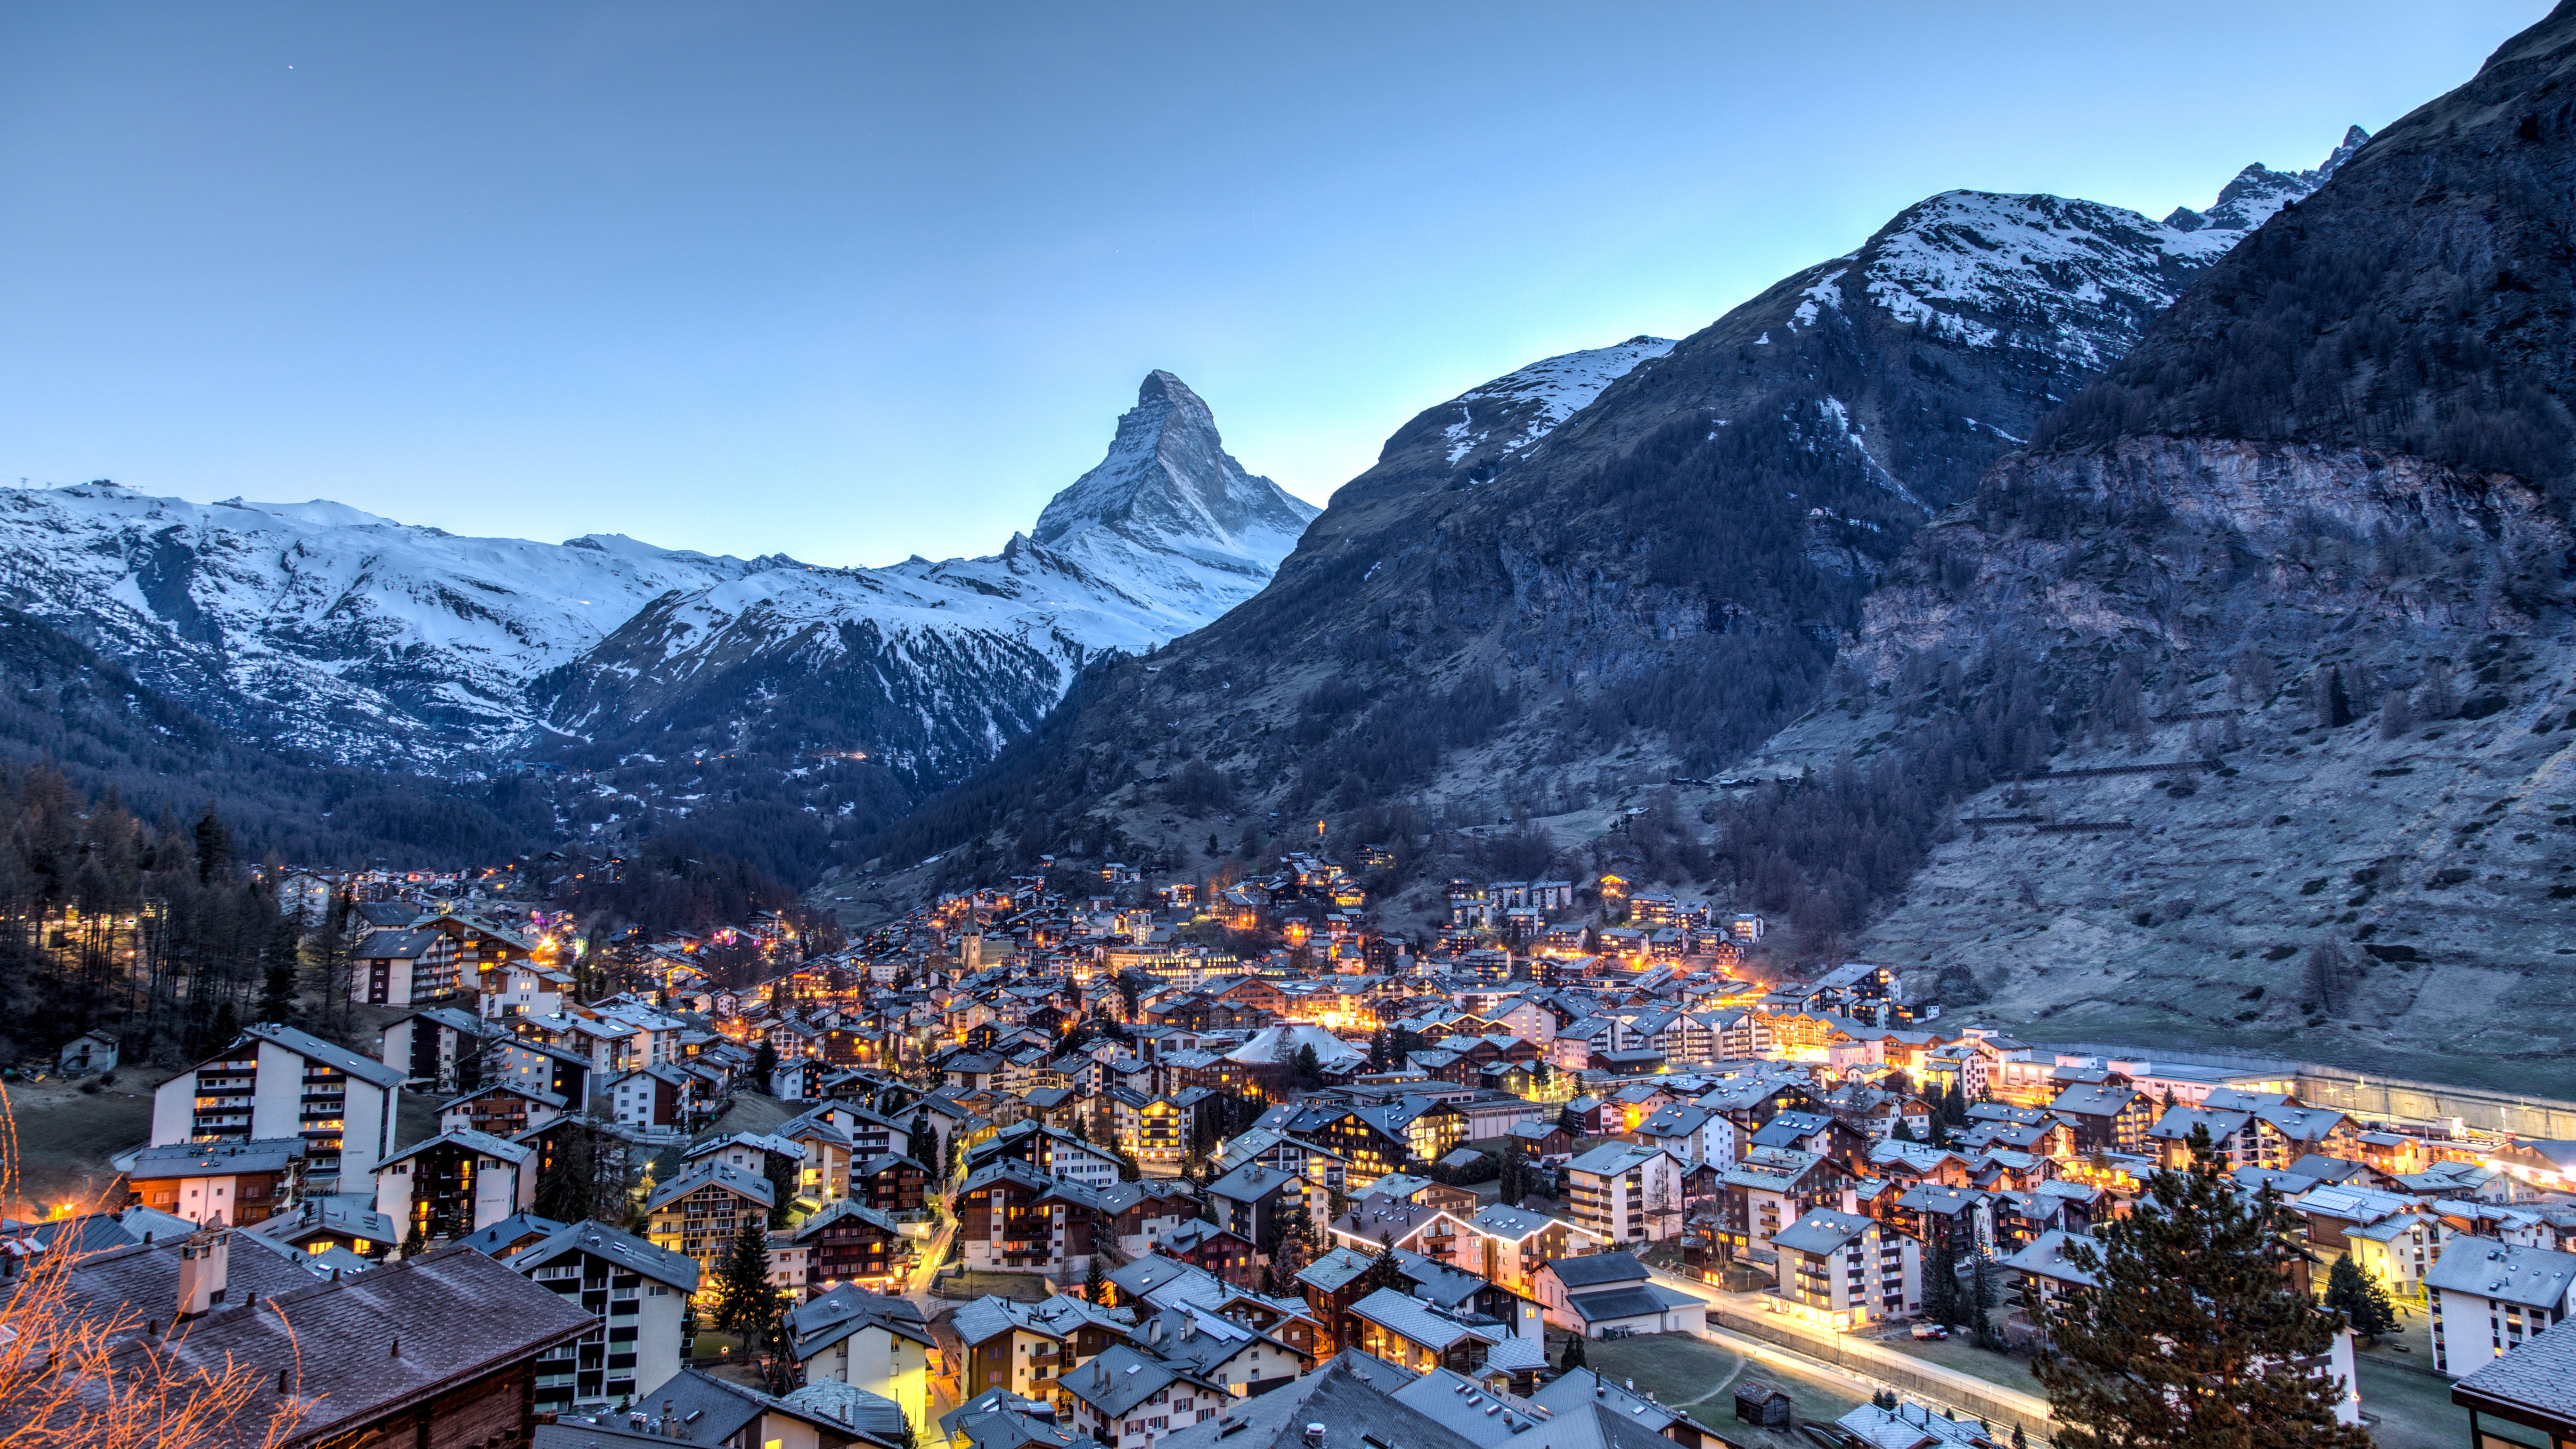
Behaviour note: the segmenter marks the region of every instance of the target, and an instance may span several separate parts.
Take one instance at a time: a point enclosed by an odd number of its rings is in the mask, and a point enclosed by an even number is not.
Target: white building
[[[784,1320],[791,1336],[792,1352],[808,1382],[831,1380],[872,1392],[899,1405],[916,1426],[929,1423],[930,1392],[928,1366],[935,1343],[919,1308],[905,1299],[870,1293],[844,1283],[788,1311]]]
[[[1874,1218],[1818,1208],[1772,1237],[1779,1293],[1801,1318],[1842,1332],[1888,1318],[1903,1317],[1919,1309],[1921,1301],[1920,1244],[1908,1236],[1886,1232]]]
[[[2576,1299],[2576,1254],[2513,1245],[2478,1237],[2452,1237],[2424,1281],[2432,1313],[2434,1367],[2458,1378],[2512,1352],[2567,1316]]]
[[[1564,1170],[1571,1215],[1576,1225],[1611,1245],[1660,1240],[1680,1233],[1684,1166],[1665,1150],[1615,1142],[1602,1144],[1570,1161]]]
[[[604,1224],[587,1221],[567,1226],[505,1258],[505,1265],[593,1313],[600,1326],[576,1342],[558,1345],[535,1363],[535,1408],[541,1412],[610,1404],[642,1395],[676,1376],[681,1368],[686,1303],[698,1285],[700,1270],[696,1261]]]
[[[228,1047],[162,1083],[155,1090],[150,1145],[299,1138],[306,1144],[307,1182],[312,1191],[364,1190],[393,1145],[404,1073],[289,1027],[254,1025]]]

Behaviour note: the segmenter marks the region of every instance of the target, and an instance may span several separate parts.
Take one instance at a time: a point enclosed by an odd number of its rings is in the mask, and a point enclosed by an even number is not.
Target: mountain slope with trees
[[[2038,1040],[2190,1040],[2399,1073],[2565,1092],[2576,986],[2576,789],[2567,766],[2576,731],[2570,506],[2576,499],[2576,274],[2563,199],[2576,179],[2576,14],[2567,6],[2504,45],[2471,82],[2388,126],[2315,194],[2285,209],[2151,327],[2139,346],[1987,475],[1975,496],[1921,530],[1869,600],[1839,688],[1756,758],[1776,770],[1860,757],[1856,768],[1918,777],[1943,765],[1938,739],[2000,720],[2011,777],[1917,829],[1927,859],[1859,947]]]

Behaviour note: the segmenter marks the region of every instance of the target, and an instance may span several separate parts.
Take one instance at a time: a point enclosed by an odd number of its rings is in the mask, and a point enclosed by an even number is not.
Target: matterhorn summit
[[[1228,604],[1257,590],[1320,510],[1285,492],[1269,479],[1251,474],[1225,450],[1208,405],[1173,373],[1157,369],[1143,380],[1135,407],[1123,414],[1104,460],[1053,498],[1038,519],[1031,541],[1113,578],[1139,577],[1231,594]]]

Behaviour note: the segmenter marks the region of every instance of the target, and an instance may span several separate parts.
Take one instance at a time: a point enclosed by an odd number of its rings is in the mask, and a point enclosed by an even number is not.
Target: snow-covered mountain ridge
[[[817,568],[782,554],[747,560],[657,547],[609,533],[552,543],[452,535],[330,502],[198,504],[101,483],[54,489],[0,489],[0,598],[128,664],[148,682],[244,737],[380,767],[433,766],[463,754],[537,752],[579,741],[605,721],[630,729],[749,660],[784,647],[820,668],[826,640],[864,634],[872,667],[918,674],[876,685],[922,733],[891,748],[942,757],[962,738],[996,746],[1059,696],[1084,659],[1105,649],[1145,650],[1207,621],[1259,588],[1314,511],[1224,455],[1206,405],[1168,373],[1155,373],[1103,464],[1051,503],[1039,526],[1057,547],[1017,536],[996,556],[865,569]],[[967,668],[944,705],[940,670]]]
[[[1788,323],[1792,329],[1814,325],[1822,310],[1860,296],[1896,317],[1977,347],[2001,347],[2045,354],[2088,370],[2099,369],[2134,347],[2146,322],[2174,300],[2189,281],[2284,207],[2316,191],[2369,137],[2355,125],[2318,169],[2286,173],[2250,164],[2226,185],[2207,214],[2179,208],[2160,223],[2125,208],[2043,194],[2016,195],[1964,190],[1939,193],[1902,211],[1857,251],[1825,266]]]

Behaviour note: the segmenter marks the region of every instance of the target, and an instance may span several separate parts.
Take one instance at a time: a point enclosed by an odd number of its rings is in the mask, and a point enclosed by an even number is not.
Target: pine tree
[[[764,1174],[772,1189],[773,1201],[768,1225],[772,1227],[786,1226],[792,1212],[797,1189],[798,1169],[790,1159],[775,1153],[764,1153]]]
[[[240,1034],[237,1008],[229,998],[218,1002],[209,1027],[208,1040],[218,1049],[229,1046]]]
[[[1561,1356],[1560,1373],[1571,1373],[1586,1366],[1585,1338],[1578,1334],[1569,1338]]]
[[[297,984],[300,933],[293,917],[277,916],[272,921],[262,951],[265,968],[257,1018],[264,1023],[293,1024],[297,1016]]]
[[[1278,1272],[1280,1291],[1293,1293],[1293,1278],[1311,1262],[1314,1249],[1314,1236],[1309,1210],[1301,1202],[1277,1214],[1278,1241],[1272,1252],[1272,1261]]]
[[[194,825],[195,859],[200,886],[210,884],[232,859],[232,842],[229,828],[217,812],[214,802],[210,800],[206,814]]]
[[[1083,1298],[1093,1305],[1106,1306],[1108,1287],[1105,1271],[1102,1266],[1102,1252],[1095,1250],[1089,1257],[1083,1287]],[[1100,1241],[1095,1232],[1095,1242]]]
[[[401,1245],[401,1258],[407,1260],[413,1258],[426,1251],[428,1246],[427,1236],[421,1221],[415,1218]]]
[[[2011,1449],[2029,1449],[2027,1434],[2025,1428],[2017,1422],[2014,1427],[2011,1442]]]
[[[2379,715],[2379,732],[2382,739],[2394,739],[2402,737],[2411,731],[2415,722],[2412,708],[2405,690],[2392,688],[2388,690],[2383,698]]]
[[[917,1112],[907,1137],[905,1154],[926,1169],[935,1168],[939,1159],[939,1149],[936,1136],[930,1122],[930,1115],[926,1110]]]
[[[766,1093],[771,1090],[771,1080],[779,1065],[779,1057],[774,1043],[764,1037],[758,1046],[753,1067],[753,1082],[755,1091]]]
[[[2339,1323],[2292,1288],[2287,1277],[2297,1220],[2266,1190],[2248,1199],[2224,1173],[2204,1129],[2194,1129],[2191,1168],[2153,1173],[2132,1212],[2100,1226],[2097,1241],[2074,1240],[2066,1256],[2093,1284],[2070,1289],[2043,1315],[2052,1346],[2033,1366],[2047,1392],[2062,1449],[2274,1449],[2369,1449],[2369,1432],[2334,1420],[2345,1387],[2301,1365],[2329,1349]]]
[[[1896,1119],[1891,1134],[1893,1141],[1912,1143],[1918,1141],[1908,1120],[1900,1114]]]
[[[2329,937],[2310,948],[2304,961],[2303,988],[2305,1002],[2321,1012],[2333,1012],[2342,1000],[2349,963],[2339,943]]]
[[[727,1256],[718,1268],[714,1322],[719,1329],[740,1334],[747,1348],[761,1339],[778,1312],[777,1292],[768,1279],[765,1224],[759,1214],[747,1215]]]
[[[1382,1234],[1382,1251],[1363,1272],[1359,1281],[1357,1296],[1362,1297],[1383,1288],[1400,1288],[1404,1281],[1401,1266],[1390,1243],[1385,1242]]]
[[[1976,1347],[1999,1351],[2005,1350],[2006,1344],[2000,1331],[1993,1325],[1989,1311],[2000,1302],[2001,1294],[1993,1260],[1981,1251],[1973,1258],[1970,1266],[1971,1278],[1968,1297],[1971,1314],[1972,1342]]]
[[[1301,1086],[1312,1088],[1321,1083],[1323,1074],[1318,1055],[1311,1043],[1299,1046],[1293,1060],[1294,1070]]]
[[[1935,1229],[1932,1234],[1931,1252],[1923,1270],[1922,1314],[1929,1322],[1954,1326],[1963,1322],[1962,1300],[1957,1281],[1957,1255],[1947,1235]]]
[[[2325,1306],[2340,1313],[2355,1334],[2374,1344],[2378,1338],[2395,1330],[2397,1322],[2395,1311],[2380,1283],[2360,1268],[2351,1255],[2347,1254],[2336,1261],[2330,1270],[2324,1300]]]

